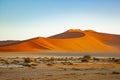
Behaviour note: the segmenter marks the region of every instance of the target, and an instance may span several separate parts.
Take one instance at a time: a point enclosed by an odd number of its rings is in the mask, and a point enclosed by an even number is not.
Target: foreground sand
[[[44,55],[37,53],[0,53],[0,80],[120,80],[120,59],[119,57],[120,55],[116,53],[117,54],[111,54],[113,53],[107,54],[103,54],[99,55],[99,53],[93,56],[89,56],[86,58],[84,52],[83,54],[77,53],[69,53],[69,57],[67,53],[59,53],[56,55],[55,55],[56,53],[45,53],[45,55]],[[94,57],[98,55],[100,57]],[[83,55],[84,54],[84,56],[80,56]],[[75,56],[72,55],[74,54]],[[92,53],[91,55],[93,55]],[[20,57],[17,57],[18,56]],[[86,61],[87,60],[89,61]]]
[[[80,64],[65,65],[61,64],[47,65],[40,65],[32,67],[19,67],[9,68],[11,67],[5,68],[0,68],[0,80],[119,80],[120,78],[120,64],[114,64],[116,63],[110,64],[99,64],[91,63],[93,64],[89,63],[78,63]]]

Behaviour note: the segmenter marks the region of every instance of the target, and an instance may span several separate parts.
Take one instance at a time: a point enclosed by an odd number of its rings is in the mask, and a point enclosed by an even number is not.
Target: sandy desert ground
[[[119,80],[120,78],[120,63],[119,65],[117,64],[108,64],[104,65],[104,64],[97,65],[92,64],[92,65],[87,63],[81,66],[73,66],[75,65],[70,66],[66,65],[67,66],[61,65],[45,66],[30,67],[26,67],[10,68],[0,68],[0,80]]]
[[[116,58],[104,57],[106,58],[98,57],[94,57],[85,58],[85,56],[81,57],[77,56],[78,57],[70,57],[72,56],[64,57],[45,57],[41,56],[43,57],[38,56],[36,57],[32,57],[31,55],[28,57],[14,57],[16,56],[8,57],[0,57],[0,80],[120,80],[120,60],[119,56]]]

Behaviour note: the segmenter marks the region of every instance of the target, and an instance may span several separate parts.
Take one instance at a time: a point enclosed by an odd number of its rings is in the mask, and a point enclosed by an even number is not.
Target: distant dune
[[[53,36],[47,37],[49,38],[39,37],[23,41],[13,43],[4,45],[4,46],[0,46],[0,51],[3,52],[39,52],[43,51],[41,52],[48,51],[60,51],[77,52],[120,52],[120,35],[108,34],[104,33],[96,32],[92,30],[87,30],[83,31],[79,29],[71,29],[67,31]],[[4,42],[2,43],[4,44]]]
[[[3,47],[1,46],[6,46],[16,44],[22,41],[16,40],[8,40],[6,41],[0,41],[0,46]]]

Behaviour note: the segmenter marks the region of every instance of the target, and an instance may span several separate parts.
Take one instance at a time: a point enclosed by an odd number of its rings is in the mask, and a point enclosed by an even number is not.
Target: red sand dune
[[[95,32],[93,31],[92,33],[91,30],[87,30],[83,32],[85,32],[85,33],[96,38],[97,39],[106,44],[109,45],[116,47],[119,47],[120,49],[120,35],[110,34],[105,33]]]
[[[6,46],[4,46],[0,47],[0,51],[3,52],[33,52],[50,51],[61,51],[78,52],[117,52],[119,51],[120,53],[120,35],[107,34],[103,33],[99,33],[92,30],[88,30],[84,31],[77,29],[71,29],[63,33],[52,36],[47,38],[39,37],[32,39],[23,41],[17,44],[13,44]]]

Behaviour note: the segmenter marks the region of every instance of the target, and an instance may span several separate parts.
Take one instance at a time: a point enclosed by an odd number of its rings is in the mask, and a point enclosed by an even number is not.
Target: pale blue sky
[[[104,32],[116,34],[120,34],[120,0],[0,0],[0,40],[13,40],[15,39],[20,40],[32,38],[39,36],[43,36],[45,37],[56,34],[62,32],[66,31],[68,29],[75,28],[84,29],[82,30],[88,29],[92,29],[100,32]]]

